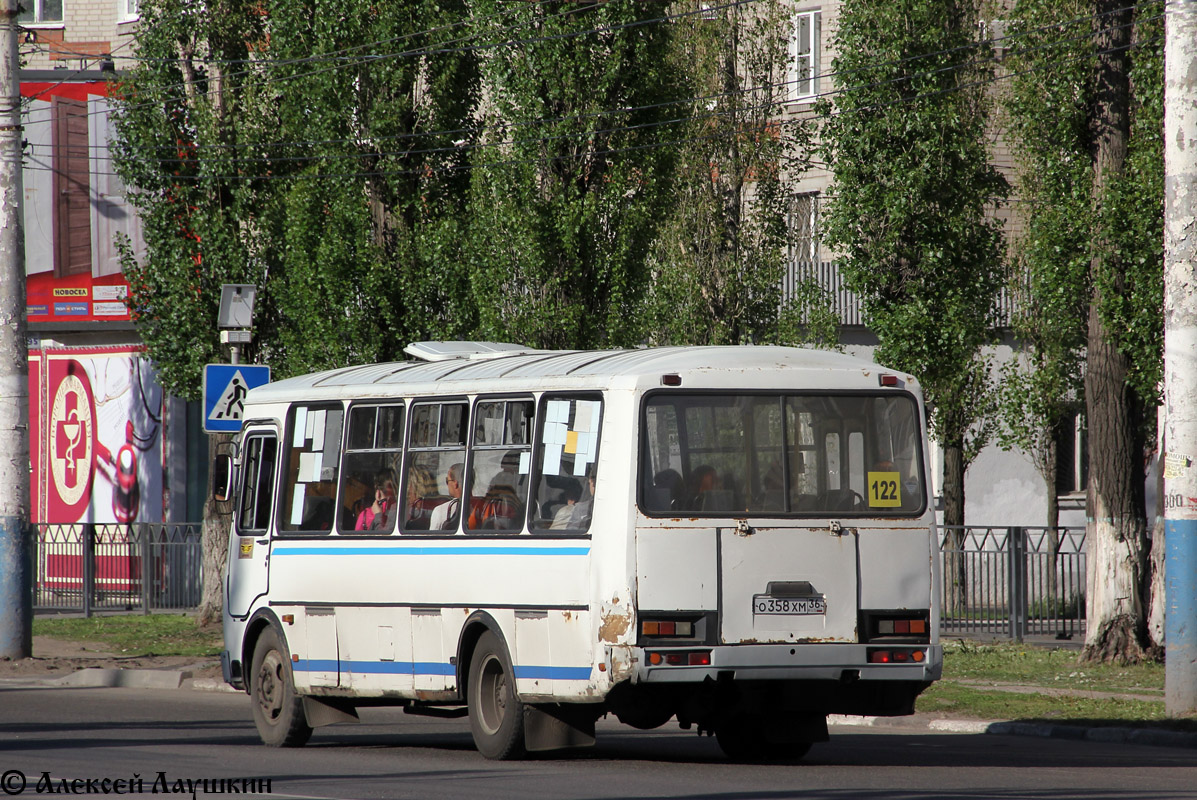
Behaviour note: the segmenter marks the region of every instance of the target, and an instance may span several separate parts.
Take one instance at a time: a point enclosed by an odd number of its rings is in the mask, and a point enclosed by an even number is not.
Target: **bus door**
[[[856,642],[858,590],[857,538],[853,529],[828,527],[755,527],[743,524],[719,529],[719,594],[721,610],[721,641],[727,644],[818,641]]]
[[[249,428],[242,438],[242,454],[233,532],[230,540],[227,566],[226,607],[230,616],[243,617],[248,614],[254,601],[267,592],[270,545],[271,515],[274,507],[275,477],[277,470],[277,435],[273,427]]]

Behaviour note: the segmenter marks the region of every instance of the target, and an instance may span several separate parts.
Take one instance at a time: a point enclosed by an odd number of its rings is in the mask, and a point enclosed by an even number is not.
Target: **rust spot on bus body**
[[[615,643],[630,629],[632,615],[631,610],[625,611],[614,611],[603,615],[599,633],[600,641]]]

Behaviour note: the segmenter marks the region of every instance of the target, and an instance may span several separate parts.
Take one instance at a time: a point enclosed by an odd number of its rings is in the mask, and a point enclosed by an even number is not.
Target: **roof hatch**
[[[556,351],[535,349],[516,344],[506,343],[467,341],[457,341],[443,342],[430,341],[411,343],[403,349],[405,353],[422,361],[437,362],[457,359],[476,360],[487,360],[517,355],[548,353]]]

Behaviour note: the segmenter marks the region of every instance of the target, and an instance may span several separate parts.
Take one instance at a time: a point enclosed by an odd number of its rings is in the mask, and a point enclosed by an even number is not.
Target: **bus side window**
[[[279,527],[281,531],[328,532],[334,527],[338,468],[339,468],[344,410],[340,405],[321,405],[317,406],[295,405],[288,414],[288,444]]]
[[[347,442],[341,475],[339,531],[390,533],[394,528],[399,509],[399,481],[404,413],[404,406],[400,405],[356,405],[350,408]]]
[[[522,532],[526,515],[531,457],[532,426],[534,418],[534,403],[530,400],[481,400],[476,404],[470,456],[471,471],[469,512],[466,525],[471,530],[503,532]]]
[[[245,455],[241,468],[240,504],[237,520],[237,533],[243,535],[261,535],[268,530],[274,490],[274,478],[276,462],[277,444],[275,436],[250,436],[245,445]]]
[[[404,509],[400,518],[401,532],[406,533],[451,533],[459,530],[462,513],[462,488],[464,484],[465,440],[469,407],[462,401],[442,403],[429,402],[413,404],[410,415],[408,457],[403,489]]]
[[[552,530],[587,531],[590,526],[596,482],[596,467],[598,446],[601,430],[602,401],[598,396],[581,398],[546,396],[541,399],[539,434],[535,455],[535,468],[534,488],[531,494],[531,529],[540,532]]]

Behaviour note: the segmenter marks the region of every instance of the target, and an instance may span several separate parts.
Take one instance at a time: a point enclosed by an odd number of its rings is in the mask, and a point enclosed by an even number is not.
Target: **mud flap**
[[[355,707],[347,703],[321,699],[309,696],[302,697],[304,711],[308,726],[314,728],[338,723],[361,722]]]
[[[595,742],[595,714],[589,709],[557,704],[524,705],[524,733],[526,750],[532,752],[593,746]]]

